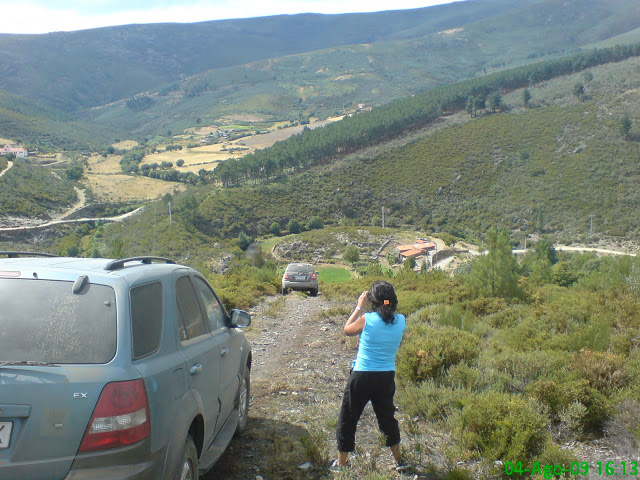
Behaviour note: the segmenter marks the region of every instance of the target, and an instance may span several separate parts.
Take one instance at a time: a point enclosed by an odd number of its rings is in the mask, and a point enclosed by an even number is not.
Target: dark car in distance
[[[310,295],[314,296],[318,294],[318,276],[312,264],[306,263],[290,263],[286,268],[283,274],[282,281],[282,294],[285,295],[291,290],[297,290],[308,291]]]

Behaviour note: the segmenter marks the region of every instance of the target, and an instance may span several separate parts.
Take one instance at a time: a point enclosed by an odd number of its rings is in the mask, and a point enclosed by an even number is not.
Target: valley
[[[0,36],[0,145],[17,144],[36,154],[24,158],[0,157],[0,249],[90,258],[163,257],[198,269],[214,289],[222,306],[250,311],[254,322],[246,332],[254,350],[249,429],[234,440],[206,479],[375,480],[487,480],[505,477],[505,464],[592,465],[585,479],[598,478],[596,463],[637,461],[640,450],[640,98],[640,11],[635,0],[476,0],[414,10],[342,15],[294,15],[190,24],[137,25],[37,36]],[[403,435],[402,451],[414,468],[404,476],[390,471],[391,457],[382,445],[371,409],[366,409],[358,435],[358,452],[347,471],[330,477],[338,405],[358,339],[342,336],[342,326],[359,294],[380,278],[393,283],[409,326],[398,354],[396,402]],[[319,276],[319,296],[282,292],[282,272],[290,262],[312,263]]]

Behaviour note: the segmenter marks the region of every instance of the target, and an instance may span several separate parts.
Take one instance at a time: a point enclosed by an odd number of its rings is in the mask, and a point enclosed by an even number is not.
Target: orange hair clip
[[[389,305],[390,303],[390,301],[385,299],[383,302],[384,305]]]

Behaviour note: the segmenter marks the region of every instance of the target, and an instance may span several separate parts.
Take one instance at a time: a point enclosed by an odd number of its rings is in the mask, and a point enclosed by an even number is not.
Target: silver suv
[[[310,294],[314,296],[318,294],[318,283],[317,272],[315,272],[313,265],[306,263],[291,263],[286,268],[282,278],[282,294],[285,295],[291,290],[302,290],[309,291]]]
[[[0,279],[0,480],[137,479],[192,480],[209,470],[223,452],[235,433],[247,427],[252,353],[250,346],[239,328],[251,325],[250,314],[236,309],[228,313],[204,278],[195,270],[158,257],[144,257],[116,260],[67,258],[0,251]]]

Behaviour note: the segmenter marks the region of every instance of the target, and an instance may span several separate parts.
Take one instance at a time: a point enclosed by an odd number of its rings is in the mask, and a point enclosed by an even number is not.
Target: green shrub
[[[564,428],[576,436],[581,436],[584,430],[584,419],[586,418],[588,411],[587,407],[578,401],[575,401],[560,411],[559,415],[560,421]]]
[[[324,224],[321,218],[317,216],[312,216],[314,217],[311,217],[307,226],[308,230],[314,230],[323,228]]]
[[[581,379],[566,379],[562,381],[543,379],[531,385],[529,391],[532,397],[536,399],[546,407],[552,421],[557,423],[569,420],[582,432],[595,431],[601,429],[605,422],[613,413],[611,402],[601,392],[590,386],[587,380]],[[571,407],[576,404],[582,404],[586,409]]]
[[[398,298],[398,310],[405,315],[411,315],[416,312],[421,310],[432,303],[437,299],[431,294],[424,292],[408,292],[400,290],[396,287],[396,291]],[[428,321],[425,317],[422,321]]]
[[[499,313],[504,311],[507,307],[507,304],[504,298],[490,297],[480,297],[473,299],[470,305],[472,313],[477,316],[482,316]]]
[[[629,432],[638,443],[640,440],[640,401],[638,401],[638,392],[637,391],[629,398],[627,398],[620,402],[616,407],[615,415],[611,422],[607,424],[607,431],[611,432],[613,430]]]
[[[273,222],[270,226],[270,228],[269,229],[272,234],[278,236],[281,234],[281,229],[280,225],[276,222]]]
[[[409,327],[397,356],[397,371],[399,378],[405,381],[412,381],[417,382],[442,375],[452,366],[462,361],[471,362],[480,354],[480,342],[478,337],[473,334],[447,326],[438,328],[422,324]]]
[[[262,268],[252,267],[245,264],[236,265],[228,272],[224,275],[209,275],[209,279],[216,292],[227,309],[236,308],[242,308],[246,309],[254,305],[264,296],[273,296],[280,288],[281,279],[272,263],[268,262]]]
[[[585,325],[576,325],[572,328],[566,345],[558,345],[559,348],[565,347],[569,350],[578,351],[585,349],[600,351],[606,350],[610,346],[611,340],[611,321],[605,316],[600,316],[596,315],[589,319]],[[549,346],[553,347],[553,343]]]
[[[605,352],[597,352],[586,350],[582,350],[575,355],[574,359],[570,364],[572,369],[578,372],[583,378],[587,380],[590,386],[606,394],[612,394],[617,390],[626,386],[629,379],[624,369],[625,360],[622,356]]]
[[[495,328],[507,328],[516,326],[526,313],[527,313],[526,308],[520,305],[516,305],[512,306],[504,306],[504,308],[488,315],[483,318],[490,325]]]
[[[529,384],[541,378],[546,378],[559,370],[564,368],[571,357],[568,353],[564,352],[546,351],[521,351],[509,349],[504,349],[499,352],[490,350],[486,352],[479,361],[483,366],[489,366],[506,375],[505,381],[510,382],[506,385],[509,390],[516,391],[522,391]]]
[[[471,480],[474,478],[472,472],[463,469],[456,468],[446,473],[442,480]]]
[[[439,231],[438,236],[447,246],[454,246],[458,239],[453,235],[449,233],[445,232],[440,232]]]
[[[463,388],[472,391],[479,387],[482,375],[482,372],[477,368],[472,367],[466,364],[466,362],[461,362],[453,366],[448,370],[446,378],[444,380],[445,383],[455,388]]]
[[[301,227],[300,223],[296,220],[292,219],[288,222],[287,226],[287,230],[288,229],[290,233],[296,234],[301,232]]]
[[[515,462],[527,460],[543,453],[549,439],[547,428],[549,421],[543,410],[535,400],[497,392],[489,392],[472,397],[464,407],[461,414],[452,418],[453,428],[456,438],[461,438],[463,446],[473,452],[477,452],[488,461],[502,460]]]
[[[538,462],[541,466],[554,465],[561,465],[565,468],[571,468],[571,464],[578,461],[571,451],[565,449],[561,449],[558,445],[552,442],[548,442],[543,453],[533,459],[532,462]],[[547,470],[543,475],[547,474],[545,478],[550,478],[550,472]],[[568,478],[572,477],[566,473],[563,475]]]
[[[354,245],[348,245],[345,250],[343,254],[343,260],[350,263],[357,263],[360,257],[360,252],[358,248]]]
[[[438,325],[445,326],[450,326],[461,330],[470,331],[472,330],[476,320],[472,312],[464,310],[462,308],[458,303],[453,305],[440,305],[439,308],[438,315],[435,320]]]
[[[465,389],[437,386],[433,380],[429,379],[419,384],[413,383],[409,383],[399,388],[396,398],[401,409],[406,415],[412,418],[417,417],[427,420],[434,421],[443,421],[455,411],[459,411],[469,393]]]

